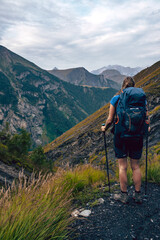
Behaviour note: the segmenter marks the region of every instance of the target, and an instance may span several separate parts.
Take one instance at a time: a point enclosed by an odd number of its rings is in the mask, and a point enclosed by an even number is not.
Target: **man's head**
[[[126,77],[123,82],[122,85],[122,90],[129,87],[134,87],[135,85],[134,79],[131,77]]]

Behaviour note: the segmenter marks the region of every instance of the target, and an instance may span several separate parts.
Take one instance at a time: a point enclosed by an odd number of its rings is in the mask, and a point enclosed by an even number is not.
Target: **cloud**
[[[110,64],[118,64],[134,66],[138,65],[142,66],[149,65],[159,60],[160,52],[160,2],[157,0],[133,0],[129,1],[125,0],[120,1],[116,0],[111,1],[107,0],[67,0],[47,0],[43,1],[35,0],[1,0],[0,17],[1,26],[0,31],[0,43],[13,51],[34,62],[41,67],[48,69],[55,67],[64,68],[83,66],[90,70]]]

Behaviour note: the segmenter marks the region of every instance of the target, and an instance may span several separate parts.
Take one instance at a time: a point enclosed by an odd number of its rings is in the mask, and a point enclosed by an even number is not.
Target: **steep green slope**
[[[0,87],[1,85],[0,94],[0,119],[1,123],[0,130],[6,124],[4,123],[9,121],[11,132],[16,132],[19,128],[24,127],[31,133],[34,144],[44,144],[54,139],[63,133],[107,103],[111,97],[115,94],[116,90],[109,88],[92,88],[76,86],[61,80],[30,62],[5,48],[0,45]]]
[[[104,148],[103,137],[102,133],[100,129],[101,125],[105,121],[108,114],[109,104],[108,104],[103,107],[87,118],[68,131],[45,147],[45,151],[48,157],[51,158],[59,165],[69,162],[72,165],[82,162],[91,161],[91,162],[95,160],[99,162],[104,160]],[[149,145],[156,145],[159,140],[160,142],[160,106],[160,96],[159,98],[160,93],[159,89],[160,85],[160,68],[159,62],[141,72],[135,76],[136,86],[139,87],[143,87],[147,95],[147,100],[149,104],[149,112],[151,120],[151,130],[149,140]],[[114,158],[113,141],[113,137],[109,129],[106,134],[109,158]]]
[[[0,104],[17,104],[18,99],[17,99],[14,89],[11,84],[8,78],[1,72],[0,73]]]

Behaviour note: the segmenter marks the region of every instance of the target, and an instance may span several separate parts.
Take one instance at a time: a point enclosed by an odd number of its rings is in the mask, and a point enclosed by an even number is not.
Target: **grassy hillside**
[[[160,61],[156,63],[149,68],[144,69],[144,70],[137,74],[134,78],[136,82],[136,86],[138,87],[142,87],[147,94],[150,95],[148,94],[159,96],[160,94],[160,83],[159,85],[160,77]]]

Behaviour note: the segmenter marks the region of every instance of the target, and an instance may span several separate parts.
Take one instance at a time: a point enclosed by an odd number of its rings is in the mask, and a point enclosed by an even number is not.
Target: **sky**
[[[50,70],[56,67],[59,69],[64,69],[76,67],[84,67],[90,71],[95,70],[104,66],[117,64],[125,66],[136,67],[143,67],[150,66],[160,60],[160,0],[0,0],[0,44],[44,69]]]

